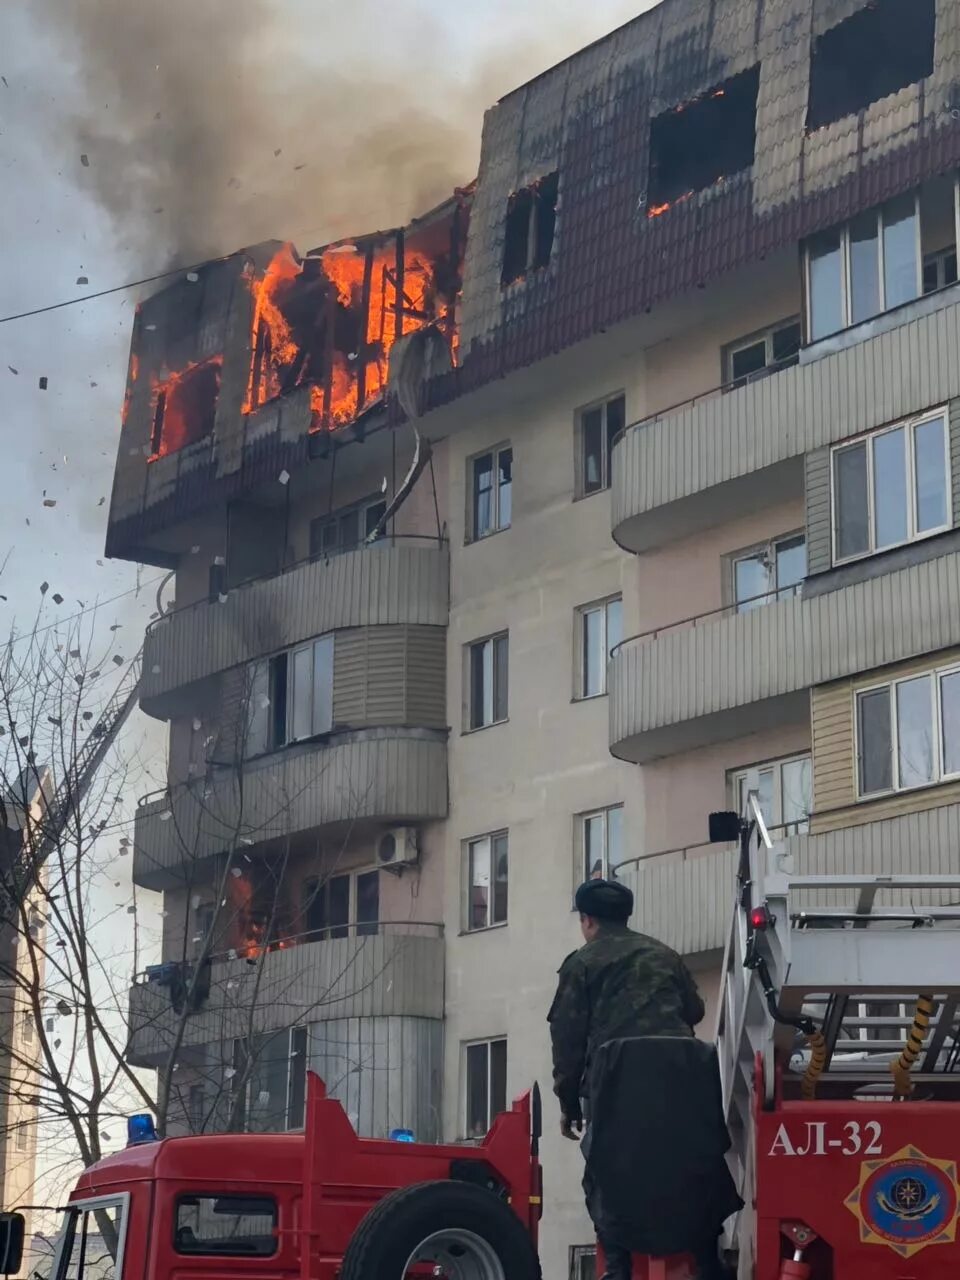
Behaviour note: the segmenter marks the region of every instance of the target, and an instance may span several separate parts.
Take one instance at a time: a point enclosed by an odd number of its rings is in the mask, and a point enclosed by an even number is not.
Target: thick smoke
[[[342,235],[388,226],[427,210],[476,174],[483,107],[609,26],[610,14],[564,24],[551,0],[535,0],[490,35],[485,55],[464,68],[455,35],[456,5],[421,0],[199,0],[35,0],[35,9],[54,33],[84,93],[73,131],[60,141],[88,159],[80,177],[112,218],[121,245],[149,264],[190,261],[270,238],[294,238],[302,249]],[[618,18],[649,6],[649,0],[615,0]],[[497,6],[482,0],[497,24]]]

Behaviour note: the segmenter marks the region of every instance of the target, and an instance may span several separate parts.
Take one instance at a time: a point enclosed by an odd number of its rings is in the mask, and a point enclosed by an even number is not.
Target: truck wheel
[[[389,1193],[370,1210],[357,1229],[344,1256],[340,1280],[404,1280],[408,1277],[432,1275],[440,1280],[541,1280],[540,1265],[529,1233],[507,1204],[487,1189],[458,1181],[421,1183]]]

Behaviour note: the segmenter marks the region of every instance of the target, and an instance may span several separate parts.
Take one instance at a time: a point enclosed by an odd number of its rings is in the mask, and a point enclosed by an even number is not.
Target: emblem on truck
[[[956,1162],[929,1158],[913,1146],[906,1146],[888,1159],[863,1162],[860,1167],[860,1181],[844,1202],[860,1223],[860,1239],[863,1244],[887,1246],[907,1258],[930,1245],[952,1243],[956,1240],[958,1212],[960,1201]]]

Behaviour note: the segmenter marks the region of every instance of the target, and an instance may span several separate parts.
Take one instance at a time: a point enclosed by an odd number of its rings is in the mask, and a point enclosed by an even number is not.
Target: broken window
[[[506,217],[502,282],[505,285],[524,277],[528,272],[546,267],[550,260],[554,237],[559,186],[559,172],[553,172],[535,183],[514,193],[509,199]]]
[[[213,433],[222,372],[222,357],[218,357],[171,376],[157,389],[150,449],[151,460],[179,450]]]
[[[814,40],[811,58],[807,129],[814,130],[861,110],[871,104],[931,75],[934,67],[935,17],[935,0],[872,0],[867,5]]]
[[[651,122],[648,212],[651,217],[663,212],[681,197],[709,187],[722,178],[751,167],[754,161],[756,137],[756,116],[760,69],[757,65],[710,90],[699,98],[662,113]]]
[[[333,554],[358,548],[367,541],[378,527],[386,511],[386,499],[376,498],[329,515],[312,520],[310,526],[310,557]],[[379,541],[384,535],[382,531],[375,541]]]

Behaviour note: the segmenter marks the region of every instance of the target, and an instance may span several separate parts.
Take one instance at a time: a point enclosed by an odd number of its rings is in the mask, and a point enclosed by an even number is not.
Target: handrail
[[[246,949],[242,947],[211,953],[207,958],[211,964],[231,963],[259,957],[263,954],[286,950],[316,942],[355,941],[377,936],[400,937],[429,932],[427,936],[442,940],[445,933],[444,922],[407,920],[395,921],[353,921],[345,924],[331,925],[276,939],[264,944],[249,943]],[[148,977],[148,970],[156,970],[165,964],[193,966],[198,962],[195,958],[161,961],[135,974],[132,985],[146,985],[155,980]],[[348,930],[347,936],[336,937],[322,936],[340,928]],[[360,934],[357,929],[375,927],[376,933]],[[246,955],[246,951],[255,952],[253,956]]]
[[[641,633],[626,637],[610,650],[610,659],[626,646],[640,641],[653,641],[665,633],[687,627],[695,627],[702,622],[716,618],[720,615],[739,615],[746,605],[758,605],[778,603],[782,600],[801,598],[802,582],[793,586],[776,589],[742,600],[722,605],[712,610],[675,621]]]
[[[616,875],[624,868],[659,859],[681,855],[680,861],[688,861],[688,855],[697,851],[709,849],[715,851],[732,847],[733,842],[729,845],[720,846],[705,840],[705,842],[642,854],[623,860],[614,870]],[[765,828],[770,836],[780,832],[785,839],[793,835],[808,834],[795,829],[801,824],[795,822]]]
[[[441,549],[449,544],[449,537],[445,534],[402,534],[386,534],[371,542],[364,540],[350,546],[333,551],[319,552],[281,566],[276,570],[247,579],[230,588],[225,594],[244,591],[264,582],[279,578],[304,567],[321,561],[328,562],[349,553],[380,548],[398,541],[425,542]],[[148,635],[168,620],[189,611],[211,606],[211,600],[206,595],[200,599],[171,609],[151,621],[144,634]]]

